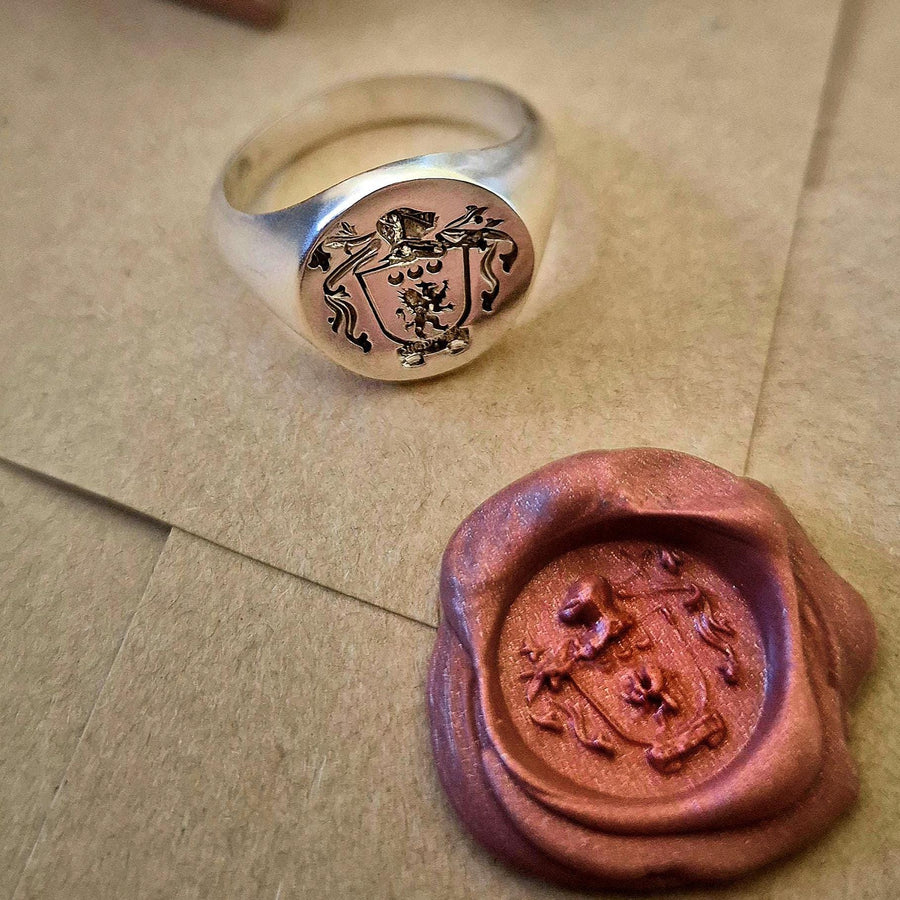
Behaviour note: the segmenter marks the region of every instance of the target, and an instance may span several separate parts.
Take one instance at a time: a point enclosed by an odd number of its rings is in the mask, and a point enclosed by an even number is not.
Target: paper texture
[[[378,3],[301,4],[281,32],[262,35],[173,4],[106,1],[56,7],[15,0],[0,10],[0,45],[6,98],[3,141],[0,291],[7,300],[0,326],[0,453],[264,561],[424,621],[435,622],[434,584],[440,553],[456,524],[489,494],[542,463],[587,448],[652,444],[693,452],[734,469],[743,465],[837,13],[837,0],[784,3],[616,4],[458,2],[429,6],[427,40],[412,35],[407,7]],[[261,119],[334,82],[381,72],[458,71],[513,84],[540,108],[557,134],[563,179],[557,228],[523,325],[484,359],[437,383],[396,386],[364,382],[319,357],[264,311],[215,256],[204,235],[206,194],[229,150]]]
[[[460,3],[430,8],[428,42],[407,31],[409,8],[376,2],[364,18],[348,3],[299,4],[283,32],[261,35],[171,4],[109,1],[50,6],[13,0],[0,7],[0,156],[0,296],[0,452],[272,563],[429,622],[435,619],[433,580],[448,533],[481,499],[534,466],[579,449],[648,443],[688,450],[769,483],[788,501],[830,563],[868,598],[879,626],[879,663],[849,723],[863,786],[859,805],[810,851],[721,892],[724,898],[888,898],[900,889],[897,635],[897,295],[900,282],[897,17],[891,0],[846,5],[805,190],[799,196],[837,18],[837,3],[672,5]],[[463,835],[441,795],[429,754],[423,683],[434,630],[229,552],[175,529],[160,558],[161,529],[0,466],[0,810],[0,892],[21,897],[555,897],[554,890],[501,869]],[[548,115],[558,135],[564,175],[558,229],[524,326],[476,366],[436,383],[397,387],[364,383],[321,360],[266,314],[220,263],[203,236],[204,196],[228,150],[260,117],[340,79],[410,69],[485,74],[521,88]],[[341,167],[372,149],[351,142],[316,165]]]
[[[875,616],[880,643],[876,673],[865,688],[851,727],[862,783],[860,802],[846,822],[827,838],[819,874],[805,870],[804,884],[827,878],[834,896],[889,897],[900,891],[900,788],[896,772],[900,771],[898,641],[900,578],[897,562],[900,485],[898,348],[900,344],[900,120],[898,106],[900,24],[895,3],[883,1],[852,5],[836,58],[833,100],[824,111],[822,148],[812,161],[810,182],[804,193],[747,473],[773,486],[788,502],[826,559],[866,597]],[[810,885],[808,896],[820,896]]]
[[[0,896],[11,897],[29,855],[163,545],[165,531],[89,499],[81,498],[0,462],[0,742]]]
[[[174,530],[97,707],[22,883],[18,897],[345,897],[390,898],[562,897],[562,892],[520,878],[485,857],[460,831],[440,791],[430,757],[423,686],[434,630],[364,605]]]

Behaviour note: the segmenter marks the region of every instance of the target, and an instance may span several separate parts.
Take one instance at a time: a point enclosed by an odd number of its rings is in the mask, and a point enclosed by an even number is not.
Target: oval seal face
[[[856,796],[856,781],[844,734],[844,709],[872,664],[875,645],[873,621],[862,599],[821,560],[786,507],[766,487],[681,453],[642,449],[581,454],[543,468],[492,497],[461,524],[445,552],[441,580],[442,617],[429,678],[429,703],[434,751],[443,786],[461,819],[490,851],[528,872],[572,886],[652,888],[729,880],[803,846],[823,832]]]
[[[370,193],[325,227],[300,266],[300,310],[315,341],[333,360],[362,375],[383,380],[408,380],[439,375],[467,363],[490,347],[512,323],[530,284],[534,266],[533,244],[524,223],[507,203],[483,187],[458,180],[429,178],[392,185]]]

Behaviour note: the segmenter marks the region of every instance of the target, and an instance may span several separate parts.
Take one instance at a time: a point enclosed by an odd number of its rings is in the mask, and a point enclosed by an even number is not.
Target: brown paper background
[[[559,894],[498,867],[462,834],[439,792],[428,753],[422,680],[434,629],[368,605],[372,602],[433,624],[433,577],[446,537],[462,516],[495,489],[538,464],[581,448],[649,443],[689,450],[772,484],[796,512],[829,562],[867,596],[879,626],[879,662],[848,723],[863,782],[858,806],[811,850],[719,893],[725,898],[892,898],[900,894],[900,724],[897,391],[900,182],[900,17],[892,0],[820,4],[446,4],[430,23],[435,42],[405,39],[410,8],[378,3],[367,25],[344,4],[297,4],[282,31],[264,35],[166,3],[96,2],[49,6],[14,0],[0,7],[0,454],[290,570],[283,573],[175,529],[158,561],[162,529],[12,468],[0,467],[0,810],[0,894],[21,897],[545,897]],[[203,203],[220,161],[250,126],[325,83],[402,67],[492,75],[518,87],[543,109],[558,135],[564,175],[557,231],[523,327],[476,366],[434,384],[400,387],[367,384],[333,369],[273,321],[221,265],[203,236]],[[315,168],[351,166],[373,149],[350,140]],[[368,604],[294,577],[293,571],[345,589]]]
[[[68,492],[0,462],[0,730],[0,896],[11,896],[77,745],[165,541],[165,532],[155,525]]]
[[[18,897],[76,896],[81,897],[517,897],[562,895],[518,878],[473,849],[445,805],[430,760],[422,686],[434,630],[377,610],[175,531],[171,537],[86,734],[21,885]]]
[[[900,339],[900,109],[900,18],[896,4],[883,1],[848,5],[820,121],[822,137],[810,162],[748,463],[748,474],[772,485],[796,513],[827,560],[866,596],[875,616],[880,645],[874,678],[865,686],[852,728],[862,781],[861,798],[847,823],[828,836],[825,846],[833,872],[833,896],[881,898],[900,892],[900,645],[897,628],[900,588],[897,553],[900,542],[900,420],[898,362]]]

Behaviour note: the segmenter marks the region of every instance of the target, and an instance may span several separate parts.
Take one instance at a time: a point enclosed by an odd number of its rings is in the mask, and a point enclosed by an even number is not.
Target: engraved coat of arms
[[[322,299],[329,313],[330,329],[366,353],[372,350],[372,336],[359,326],[359,304],[366,304],[383,336],[395,344],[400,364],[408,368],[424,365],[430,355],[443,352],[457,354],[466,351],[472,339],[467,323],[477,303],[485,313],[490,313],[500,290],[500,277],[511,272],[519,252],[516,241],[502,228],[503,219],[489,217],[487,206],[468,205],[463,213],[441,228],[436,213],[405,207],[391,209],[379,217],[374,231],[360,234],[351,222],[341,221],[319,241],[308,258],[307,267],[323,271]]]

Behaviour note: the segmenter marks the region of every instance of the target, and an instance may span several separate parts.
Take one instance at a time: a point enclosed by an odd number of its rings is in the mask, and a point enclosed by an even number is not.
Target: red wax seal
[[[823,833],[855,799],[858,779],[846,745],[845,709],[875,656],[874,625],[863,600],[820,558],[785,505],[764,486],[687,455],[652,449],[585,453],[550,465],[502,490],[463,521],[445,552],[441,577],[442,620],[432,661],[428,687],[433,747],[442,783],[459,817],[489,851],[527,872],[573,886],[650,888],[729,880],[799,848]]]

